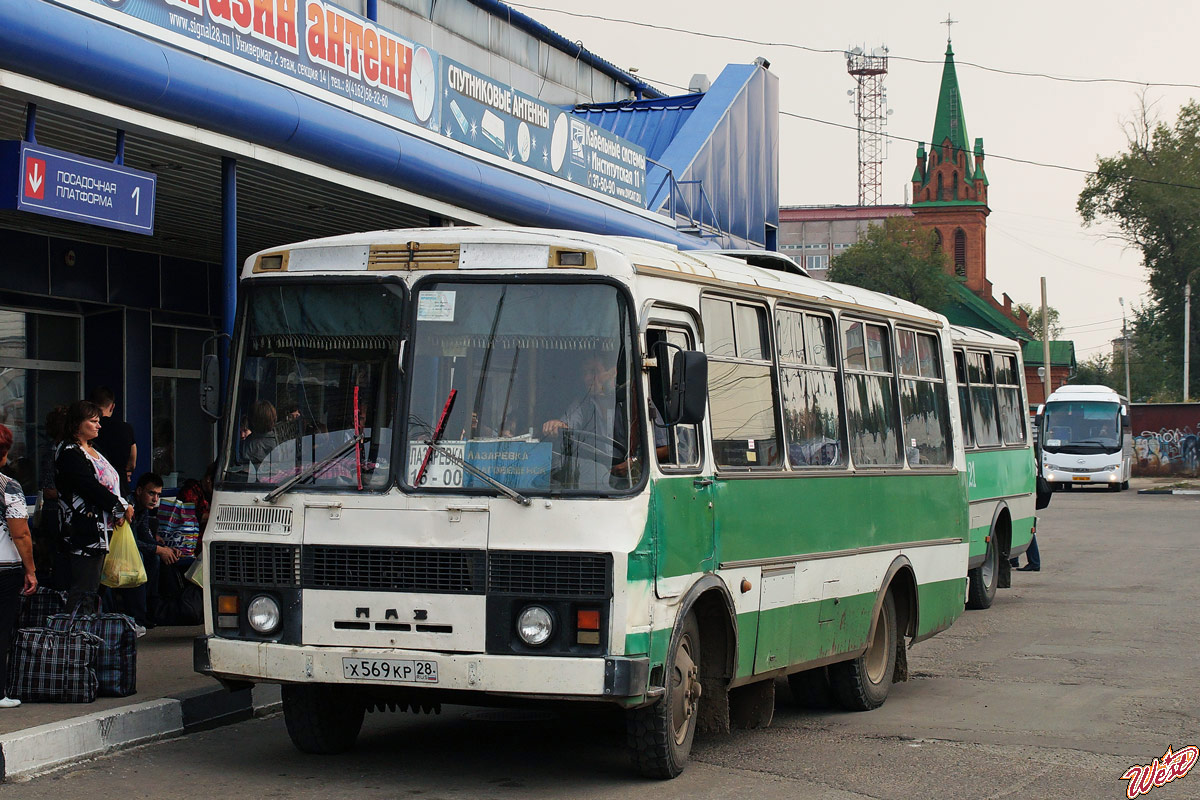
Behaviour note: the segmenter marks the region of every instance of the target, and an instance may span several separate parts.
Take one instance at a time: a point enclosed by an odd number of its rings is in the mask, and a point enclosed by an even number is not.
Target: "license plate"
[[[428,660],[413,660],[373,659],[349,657],[342,657],[344,678],[351,680],[377,680],[399,682],[434,684],[438,683],[438,666],[436,661]]]
[[[1076,481],[1090,481],[1090,477],[1086,476],[1073,476],[1073,480]]]

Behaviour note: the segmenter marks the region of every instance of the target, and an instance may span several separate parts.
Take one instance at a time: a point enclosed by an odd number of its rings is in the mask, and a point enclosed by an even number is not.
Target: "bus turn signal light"
[[[576,643],[583,645],[600,645],[600,612],[596,610],[577,610],[577,624]]]

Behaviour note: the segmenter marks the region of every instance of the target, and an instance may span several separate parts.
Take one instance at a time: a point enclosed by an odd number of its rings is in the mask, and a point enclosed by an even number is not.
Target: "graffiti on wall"
[[[1190,426],[1182,428],[1162,428],[1156,431],[1146,430],[1134,436],[1134,474],[1146,476],[1153,475],[1170,475],[1174,474],[1196,476],[1200,470],[1200,436]]]
[[[1152,404],[1135,403],[1130,405],[1130,419],[1133,436],[1133,474],[1139,476],[1178,476],[1200,477],[1200,402]]]

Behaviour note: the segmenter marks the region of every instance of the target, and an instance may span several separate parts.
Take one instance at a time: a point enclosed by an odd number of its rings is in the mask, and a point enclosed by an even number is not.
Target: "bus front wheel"
[[[696,728],[701,688],[700,673],[700,630],[694,614],[689,612],[673,643],[665,668],[665,693],[655,705],[629,711],[627,720],[628,740],[635,764],[640,772],[647,777],[667,779],[676,777],[682,772],[691,749]]]
[[[286,727],[293,744],[303,752],[313,754],[330,754],[342,752],[353,746],[361,729],[366,708],[352,696],[351,691],[343,687],[324,685],[286,685],[281,686],[281,697]]]
[[[829,677],[834,694],[840,705],[849,710],[863,711],[877,708],[886,700],[895,671],[898,634],[895,606],[893,596],[890,589],[885,596],[875,621],[874,632],[865,652],[854,660],[833,664],[828,667]]]

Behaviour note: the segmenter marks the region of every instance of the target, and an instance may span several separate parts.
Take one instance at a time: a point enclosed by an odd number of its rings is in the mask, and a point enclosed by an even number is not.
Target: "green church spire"
[[[962,102],[958,84],[952,48],[948,41],[932,140],[930,146],[934,149],[940,149],[947,138],[955,150],[968,154],[968,170],[970,171],[969,157],[971,153]]]

